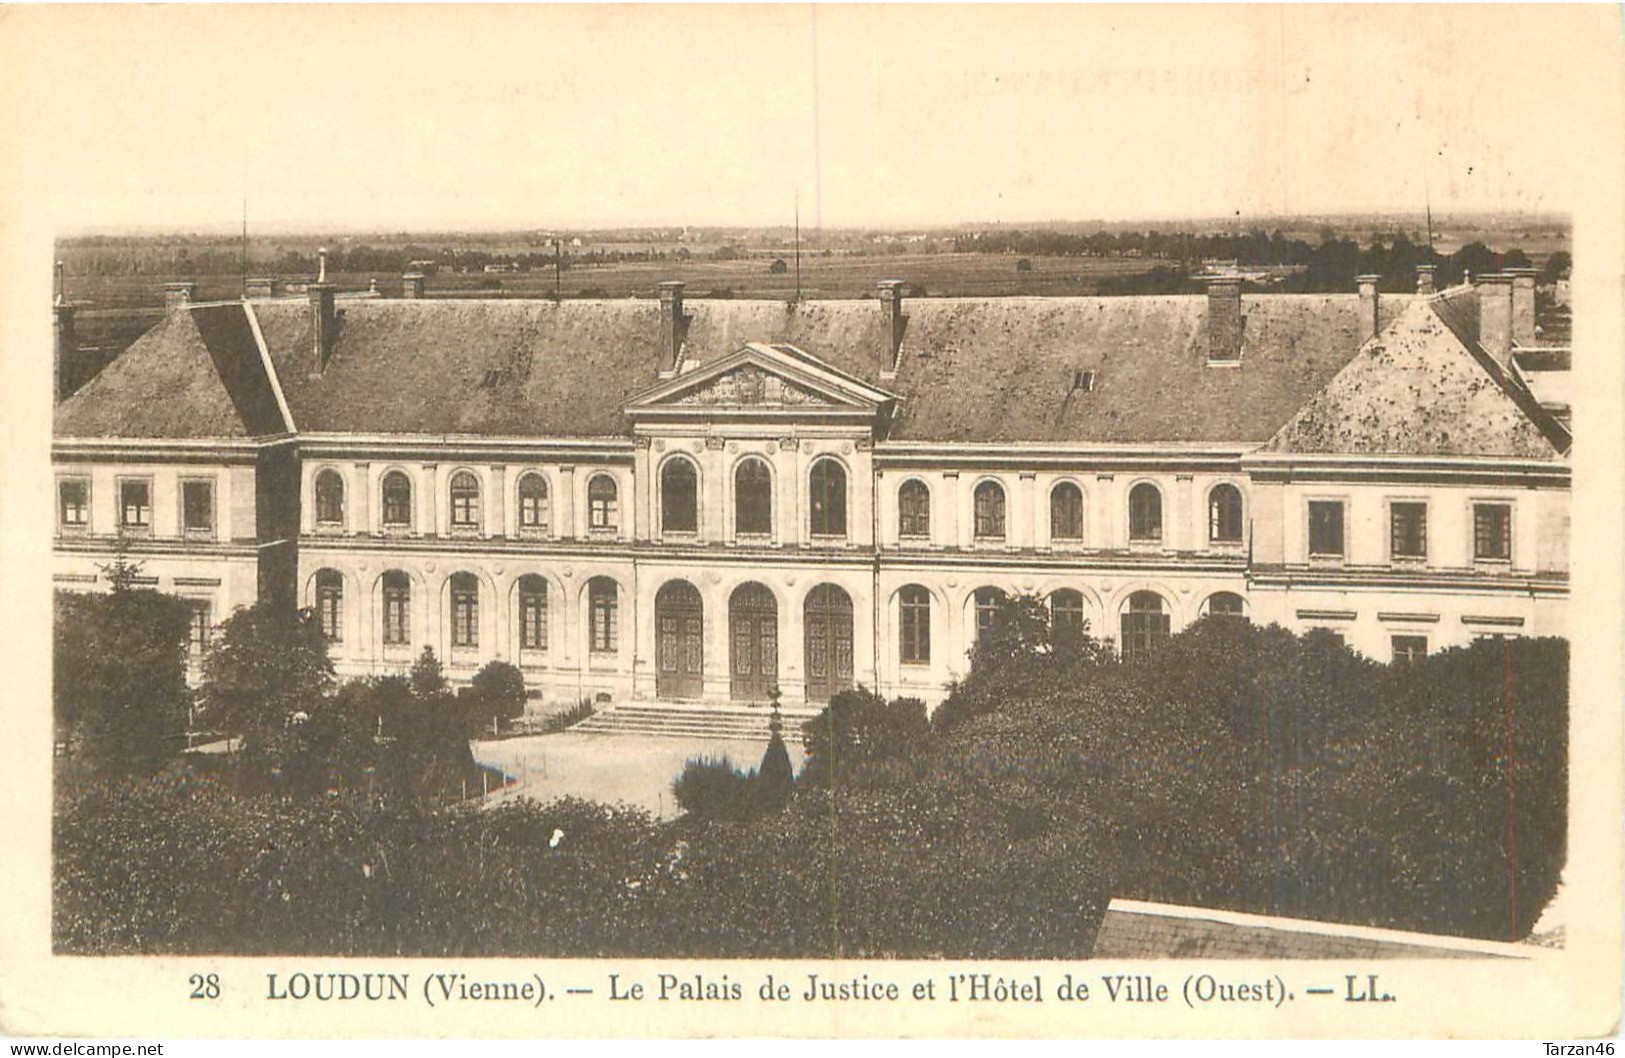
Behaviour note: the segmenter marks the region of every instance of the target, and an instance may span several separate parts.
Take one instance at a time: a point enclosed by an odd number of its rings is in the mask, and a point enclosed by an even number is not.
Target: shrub
[[[542,734],[555,733],[570,728],[594,715],[597,710],[591,698],[582,698],[575,705],[564,711],[546,717],[541,726]]]
[[[780,811],[787,804],[793,790],[794,776],[786,745],[776,724],[757,772],[756,783],[756,798],[762,811]]]
[[[691,758],[686,764],[682,772],[672,783],[674,797],[685,812],[697,818],[722,821],[738,821],[750,818],[757,809],[754,786],[755,773],[739,771],[726,755]]]
[[[923,701],[912,698],[899,698],[889,703],[867,688],[859,687],[836,694],[818,716],[803,723],[802,730],[806,758],[802,779],[816,786],[835,781],[850,766],[915,749],[927,738],[930,730]]]
[[[474,704],[481,717],[494,717],[500,720],[512,719],[522,715],[525,706],[526,694],[524,678],[519,669],[508,662],[493,660],[482,667],[471,680],[471,688]]]

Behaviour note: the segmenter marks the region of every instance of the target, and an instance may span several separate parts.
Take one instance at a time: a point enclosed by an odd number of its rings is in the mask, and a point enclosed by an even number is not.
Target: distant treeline
[[[1161,262],[1141,274],[1112,277],[1101,282],[1102,293],[1176,292],[1188,285],[1189,277],[1203,273],[1206,261],[1234,261],[1239,268],[1291,268],[1273,288],[1299,292],[1350,291],[1356,275],[1378,274],[1383,290],[1413,289],[1417,265],[1434,264],[1440,286],[1458,283],[1466,273],[1479,274],[1534,266],[1529,254],[1518,247],[1499,252],[1476,240],[1446,255],[1402,232],[1374,237],[1368,246],[1324,230],[1318,243],[1257,230],[1246,234],[1195,235],[1186,233],[1138,232],[1071,234],[1042,230],[969,233],[955,238],[955,251],[1056,256],[1143,258]],[[1561,251],[1548,255],[1541,272],[1548,282],[1566,273],[1572,264],[1569,253]]]

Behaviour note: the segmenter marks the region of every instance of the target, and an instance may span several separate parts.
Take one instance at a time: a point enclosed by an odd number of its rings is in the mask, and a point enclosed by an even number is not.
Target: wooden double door
[[[771,591],[761,584],[746,584],[735,590],[730,600],[730,697],[736,701],[767,702],[778,683],[778,618],[776,601]]]
[[[813,589],[808,595],[804,609],[806,691],[808,703],[823,703],[837,693],[853,686],[853,606],[850,596],[836,585],[824,584]]]
[[[703,693],[703,641],[704,633],[703,604],[696,588],[684,581],[673,581],[663,586],[657,594],[655,607],[657,627],[656,660],[656,692],[659,697],[667,699],[699,699]]]

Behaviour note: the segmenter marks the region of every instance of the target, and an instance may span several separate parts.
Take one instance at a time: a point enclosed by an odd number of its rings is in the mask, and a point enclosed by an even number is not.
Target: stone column
[[[1041,539],[1040,530],[1040,512],[1043,505],[1037,489],[1035,472],[1021,471],[1018,476],[1019,480],[1019,488],[1027,508],[1026,539],[1014,540],[1011,542],[1027,549],[1035,549],[1039,547]]]
[[[350,531],[355,535],[373,534],[378,529],[372,524],[370,499],[373,486],[370,473],[370,463],[360,462],[354,465],[351,481],[350,495],[346,498],[350,508],[346,512]]]
[[[964,546],[960,528],[960,473],[956,470],[942,472],[942,486],[932,494],[939,497],[936,502],[937,512],[941,517],[942,526],[933,531],[940,545],[949,548],[960,548]]]
[[[560,482],[557,517],[560,528],[560,537],[564,540],[573,540],[578,536],[576,513],[576,498],[575,465],[564,465],[559,468]]]

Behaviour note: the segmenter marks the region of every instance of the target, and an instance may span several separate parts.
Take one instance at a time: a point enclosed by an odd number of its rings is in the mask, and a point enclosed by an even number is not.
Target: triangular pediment
[[[791,346],[750,343],[731,355],[669,378],[630,400],[625,409],[630,414],[661,412],[696,413],[723,411],[758,412],[860,413],[870,416],[897,397],[848,375]]]

